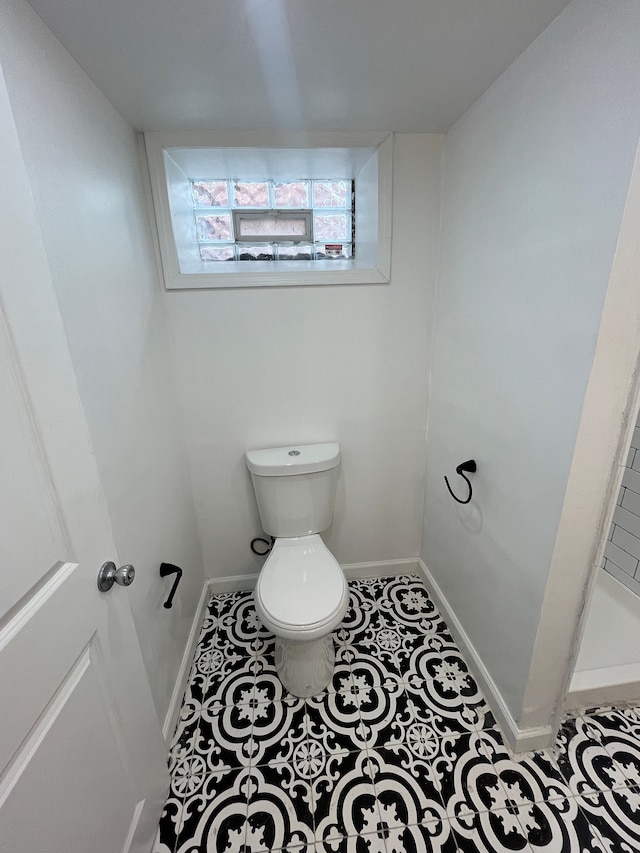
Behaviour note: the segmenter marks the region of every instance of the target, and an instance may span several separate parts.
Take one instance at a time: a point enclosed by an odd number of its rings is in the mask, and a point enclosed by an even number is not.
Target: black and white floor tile
[[[418,577],[357,580],[350,584],[350,608],[335,634],[336,666],[332,682],[322,694],[305,700],[291,696],[280,684],[274,665],[274,640],[257,619],[251,592],[213,596],[208,607],[170,755],[171,789],[160,823],[154,853],[348,853],[432,853],[495,853],[637,853],[640,849],[640,708],[596,709],[564,720],[555,750],[531,753],[514,761],[505,748],[493,717],[455,642]]]

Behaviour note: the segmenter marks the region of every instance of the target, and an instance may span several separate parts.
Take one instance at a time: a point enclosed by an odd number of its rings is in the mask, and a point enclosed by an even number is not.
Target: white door
[[[118,586],[103,594],[96,587],[100,564],[118,557],[50,276],[3,77],[0,72],[0,409],[0,849],[5,853],[149,853],[168,786],[166,750],[153,704],[129,607],[127,587]]]

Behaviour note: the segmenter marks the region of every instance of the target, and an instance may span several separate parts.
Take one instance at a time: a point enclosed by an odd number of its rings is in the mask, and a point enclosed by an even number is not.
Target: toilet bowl
[[[334,644],[331,634],[344,618],[348,602],[348,587],[343,571],[318,533],[331,525],[340,453],[338,445],[333,443],[279,448],[246,452],[246,461],[251,474],[263,529],[276,539],[259,576],[255,592],[256,610],[261,621],[276,637],[275,665],[282,684],[295,696],[308,697],[321,692],[331,682],[335,660]]]
[[[344,618],[348,602],[348,586],[341,568],[318,534],[300,537],[277,539],[259,576],[255,592],[256,610],[262,622],[276,637],[276,668],[283,685],[296,696],[307,697],[321,692],[331,680],[335,661],[334,645],[331,634]]]

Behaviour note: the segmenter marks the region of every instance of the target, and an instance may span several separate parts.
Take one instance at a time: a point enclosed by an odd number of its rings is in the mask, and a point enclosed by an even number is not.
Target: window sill
[[[216,272],[209,272],[211,264],[200,263],[186,273],[178,273],[171,277],[165,277],[167,289],[199,289],[338,285],[349,284],[389,284],[389,276],[376,268],[367,268],[351,261],[317,261],[313,262],[299,261],[241,261],[237,262],[215,262]]]

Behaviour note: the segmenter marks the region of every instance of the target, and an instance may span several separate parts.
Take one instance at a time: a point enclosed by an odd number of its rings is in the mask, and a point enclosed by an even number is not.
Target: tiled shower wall
[[[640,420],[640,414],[634,431],[614,514],[604,553],[603,568],[618,579],[633,592],[640,596]]]

